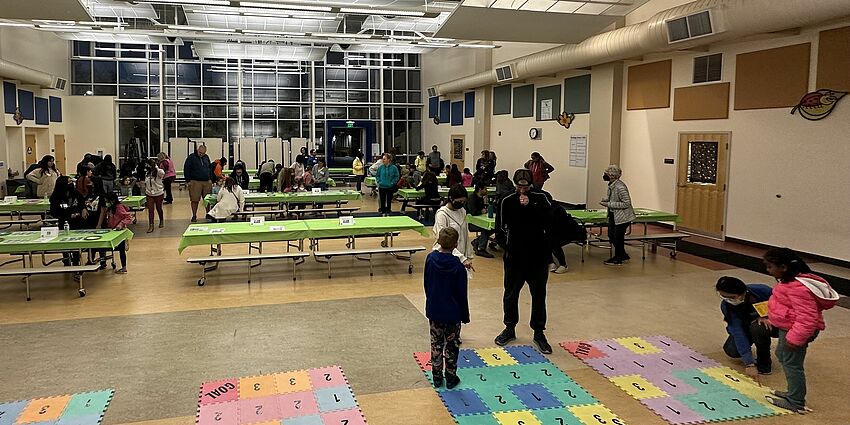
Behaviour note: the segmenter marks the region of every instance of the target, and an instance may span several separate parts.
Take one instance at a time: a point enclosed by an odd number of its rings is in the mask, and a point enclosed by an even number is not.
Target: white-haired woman
[[[636,218],[627,186],[620,179],[622,171],[617,165],[611,165],[605,169],[603,178],[608,184],[607,196],[602,199],[601,204],[607,208],[608,214],[608,231],[609,239],[615,255],[604,262],[605,265],[619,266],[631,258],[626,254],[624,239],[627,230],[631,223]]]

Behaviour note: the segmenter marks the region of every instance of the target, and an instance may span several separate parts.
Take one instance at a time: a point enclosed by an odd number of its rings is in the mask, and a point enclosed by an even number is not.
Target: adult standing
[[[441,155],[436,145],[432,145],[432,151],[428,155],[426,160],[426,164],[429,170],[433,173],[438,176],[441,174],[443,167],[443,160],[441,159]]]
[[[165,152],[160,152],[157,157],[158,161],[158,167],[164,171],[163,184],[165,195],[164,200],[164,204],[171,204],[173,201],[172,190],[172,184],[176,178],[176,171],[173,162]]]
[[[487,176],[488,170],[489,168],[490,154],[489,150],[481,150],[481,156],[476,162],[474,176],[473,181],[476,185],[479,182],[489,183],[492,178],[492,174],[488,180]]]
[[[146,207],[148,211],[149,225],[147,233],[152,233],[154,230],[154,209],[159,216],[159,228],[163,228],[164,224],[163,211],[162,206],[165,193],[163,179],[165,174],[164,170],[158,167],[156,160],[150,158],[145,165],[146,174],[145,177],[145,185]]]
[[[608,188],[607,195],[600,204],[606,207],[608,211],[608,236],[614,252],[614,256],[604,261],[604,265],[620,266],[630,259],[625,250],[625,234],[631,223],[636,218],[627,186],[620,179],[622,171],[617,165],[609,165],[603,175],[603,180],[608,181]]]
[[[363,162],[363,153],[358,150],[355,155],[352,165],[352,173],[355,177],[356,187],[356,191],[360,192],[362,188],[362,183],[365,178],[365,165]]]
[[[398,168],[392,162],[392,155],[386,152],[382,157],[382,163],[378,168],[376,172],[376,179],[379,191],[379,212],[385,215],[391,214],[392,197],[396,190],[400,175]]]
[[[45,155],[38,163],[38,167],[30,173],[26,175],[27,180],[31,181],[37,185],[36,190],[36,194],[38,198],[44,198],[49,196],[53,193],[58,178],[61,175],[55,166],[55,158],[50,155]]]
[[[417,170],[418,171],[423,174],[426,172],[427,168],[427,159],[426,159],[424,151],[419,151],[417,156],[415,159],[415,166]]]
[[[275,168],[275,164],[273,160],[267,160],[261,164],[259,171],[259,177],[260,183],[259,192],[273,192],[273,187]]]
[[[114,191],[114,185],[117,175],[117,169],[110,154],[104,156],[102,161],[95,166],[94,173],[95,178],[100,180],[102,188],[104,193],[109,193]]]
[[[496,345],[503,346],[516,338],[515,327],[519,320],[518,304],[520,291],[527,281],[532,300],[530,325],[534,332],[534,342],[543,354],[552,354],[552,349],[544,334],[546,322],[546,287],[548,279],[548,267],[551,251],[546,239],[547,219],[551,205],[545,194],[531,191],[532,177],[531,172],[522,168],[515,172],[513,180],[516,185],[516,192],[505,197],[502,201],[496,219],[497,240],[504,249],[504,286],[503,307],[505,328],[495,339]]]
[[[717,281],[716,286],[717,293],[722,299],[720,306],[726,325],[726,330],[729,335],[723,346],[724,351],[729,357],[741,359],[744,365],[746,374],[752,378],[757,378],[759,374],[770,374],[772,370],[771,349],[771,333],[777,333],[772,327],[766,317],[761,317],[753,305],[768,301],[772,293],[772,288],[763,284],[746,284],[738,278],[727,276],[723,276]],[[755,345],[757,356],[753,356],[752,345]]]
[[[554,171],[554,167],[548,164],[538,151],[531,154],[531,159],[525,163],[524,167],[530,171],[532,176],[532,182],[535,188],[539,190],[542,190],[545,183],[550,177],[550,173]]]
[[[206,154],[207,149],[205,145],[200,145],[193,153],[188,156],[184,164],[184,176],[187,181],[187,187],[189,191],[192,215],[191,221],[196,223],[198,205],[204,197],[212,192],[212,176],[209,157]]]
[[[89,169],[88,165],[91,161],[92,153],[86,153],[83,158],[76,166],[76,172],[78,178],[85,175],[87,169]]]

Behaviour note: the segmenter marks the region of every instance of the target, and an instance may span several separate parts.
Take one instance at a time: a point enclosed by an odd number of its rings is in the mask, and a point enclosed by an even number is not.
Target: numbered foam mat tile
[[[705,417],[695,412],[682,402],[673,397],[662,397],[660,398],[648,399],[641,401],[647,407],[668,422],[676,424],[688,424],[701,423],[706,421]]]
[[[511,357],[505,349],[501,348],[488,348],[486,349],[477,349],[475,350],[479,357],[489,366],[501,366],[517,364],[517,361]]]
[[[454,419],[458,425],[501,425],[498,421],[493,414],[483,414],[479,415],[475,415],[459,416]]]
[[[231,400],[233,401],[203,405],[199,407],[196,422],[197,425],[234,425],[239,423],[238,414],[238,400]]]
[[[558,409],[548,409],[535,411],[535,414],[542,424],[547,425],[587,425],[582,422],[578,418],[565,408],[560,408]]]
[[[680,396],[676,398],[696,413],[704,417],[709,421],[751,418],[769,415],[773,415],[773,412],[765,406],[736,392],[731,391],[724,393],[710,393]]]
[[[327,368],[312,369],[308,371],[310,377],[314,388],[316,389],[348,385],[348,381],[342,369],[338,366],[325,367]]]
[[[361,409],[350,409],[347,410],[324,413],[321,416],[325,424],[354,425],[367,425],[367,423],[360,410]]]
[[[481,386],[475,389],[476,393],[492,412],[519,410],[523,410],[527,408],[523,402],[508,388],[503,386]]]
[[[352,393],[350,388],[346,385],[342,386],[318,389],[314,391],[319,408],[321,412],[326,412],[356,408],[357,404]]]
[[[522,384],[510,386],[510,389],[517,398],[529,409],[542,409],[563,407],[565,405],[541,384]]]
[[[275,380],[276,389],[279,394],[283,394],[296,392],[311,391],[313,388],[313,383],[310,374],[306,371],[291,371],[289,372],[277,373],[273,375]]]
[[[58,420],[71,398],[70,394],[69,395],[58,396],[31,400],[19,415],[16,424],[24,424],[40,422],[54,422]]]
[[[556,383],[554,382],[543,384],[552,394],[562,402],[564,406],[574,406],[592,404],[597,404],[600,402],[582,387],[573,381]]]
[[[595,359],[608,357],[606,353],[605,353],[588,341],[569,341],[558,344],[563,348],[570,353],[581,360],[588,359]]]
[[[625,337],[623,338],[614,338],[619,344],[636,354],[640,355],[651,354],[656,354],[662,352],[662,350],[643,338],[639,337]]]
[[[81,416],[102,416],[107,408],[112,398],[114,391],[110,389],[94,392],[82,393],[74,394],[65,408],[62,414],[62,419],[67,418]]]
[[[281,417],[286,418],[308,415],[317,414],[320,412],[315,395],[312,391],[307,392],[289,393],[278,396],[278,401],[281,413]]]
[[[610,381],[634,398],[640,400],[648,398],[665,397],[669,396],[669,395],[640,375],[627,375],[625,376],[618,376],[609,378]]]
[[[572,406],[567,409],[581,421],[586,424],[601,424],[622,425],[626,423],[606,407],[600,404],[594,404],[596,405]]]
[[[519,364],[539,363],[549,363],[549,360],[535,349],[527,345],[520,346],[508,346],[504,348]]]
[[[281,413],[277,395],[270,396],[238,400],[238,419],[240,424],[245,424],[268,421],[281,418]]]
[[[475,414],[490,413],[491,411],[474,390],[468,389],[462,390],[452,390],[440,392],[439,394],[447,408],[453,416],[457,416]]]
[[[287,418],[283,419],[278,425],[325,425],[325,423],[322,419],[320,415],[316,414],[315,415]]]
[[[431,371],[432,367],[430,363],[430,352],[414,352],[414,358],[419,366],[423,371]]]
[[[239,398],[242,399],[264,397],[270,396],[278,394],[274,375],[260,375],[258,376],[254,376],[239,378]]]
[[[13,425],[20,414],[26,407],[29,403],[29,401],[24,400],[22,401],[18,401],[0,404],[0,425]]]
[[[487,365],[476,352],[475,350],[471,349],[460,349],[458,357],[458,368],[472,368],[483,367],[487,366]],[[430,354],[429,359],[430,361]]]
[[[97,425],[101,420],[101,414],[89,414],[91,415],[77,416],[73,416],[67,417],[64,415],[54,424],[58,425]]]
[[[543,425],[535,415],[531,411],[525,410],[520,411],[500,412],[493,414],[501,425]]]

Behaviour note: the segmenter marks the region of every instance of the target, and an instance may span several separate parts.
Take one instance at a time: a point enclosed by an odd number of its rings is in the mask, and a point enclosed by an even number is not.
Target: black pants
[[[127,263],[126,256],[126,246],[125,242],[122,242],[114,248],[114,251],[118,251],[119,254],[120,264],[122,268],[125,268]],[[100,261],[105,264],[106,260],[106,256],[107,250],[100,250]]]
[[[530,294],[532,299],[530,327],[536,331],[544,331],[547,317],[546,310],[546,287],[549,273],[545,262],[532,263],[508,260],[504,262],[504,292],[503,301],[504,323],[507,327],[515,327],[519,320],[519,312],[518,303],[521,290],[527,281]]]
[[[563,248],[560,244],[554,243],[552,246],[552,254],[554,257],[556,266],[562,266],[566,267],[567,264]]]
[[[766,372],[770,371],[772,367],[771,352],[771,337],[778,337],[777,329],[769,330],[755,320],[743,328],[750,343],[756,346],[756,363],[757,369],[761,372]],[[735,358],[740,358],[741,356],[731,335],[725,341],[723,348],[724,352],[730,357]]]
[[[359,192],[360,190],[361,192],[362,185],[363,180],[364,182],[365,176],[363,175],[355,175],[356,190]]]
[[[172,189],[172,184],[176,178],[172,177],[169,177],[164,179],[163,180],[163,184],[165,192],[165,196],[164,201],[167,205],[173,202]]]
[[[391,208],[393,196],[395,192],[395,188],[379,188],[379,212],[382,213],[387,213],[387,214],[391,212]]]
[[[274,181],[272,173],[264,173],[260,175],[260,183],[259,192],[273,192],[273,185]]]
[[[630,223],[616,224],[615,225],[613,212],[609,211],[608,214],[608,236],[614,252],[613,259],[622,261],[630,259],[625,250],[625,242],[624,240],[626,232],[629,227]]]

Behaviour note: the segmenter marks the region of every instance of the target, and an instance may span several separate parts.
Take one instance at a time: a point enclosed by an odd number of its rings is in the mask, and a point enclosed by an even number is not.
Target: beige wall
[[[67,123],[68,133],[66,140],[67,158],[75,164],[87,153],[94,153],[98,150],[104,150],[104,153],[115,156],[117,151],[117,135],[116,131],[117,115],[114,98],[105,96],[70,96],[65,99],[65,119]]]
[[[51,33],[32,29],[13,27],[0,27],[0,58],[21,65],[54,75],[62,78],[69,79],[70,64],[69,60],[70,44],[67,40],[60,39]]]
[[[850,221],[846,220],[850,207],[850,198],[835,192],[836,175],[850,168],[850,144],[846,143],[850,130],[850,104],[846,100],[837,106],[831,116],[821,121],[812,122],[790,114],[790,108],[738,111],[730,110],[729,120],[672,122],[672,108],[643,111],[625,111],[622,120],[622,168],[636,206],[674,211],[676,203],[676,165],[663,165],[663,158],[677,158],[678,133],[689,131],[731,131],[729,182],[726,236],[772,245],[782,246],[835,258],[850,260]],[[723,81],[731,82],[734,94],[735,54],[806,42],[813,43],[810,91],[818,88],[814,86],[817,52],[817,34],[819,29],[805,30],[801,35],[715,47],[711,53],[724,52]],[[673,55],[673,87],[691,86],[693,55]]]
[[[651,0],[646,3],[631,13],[626,16],[625,25],[631,25],[645,21],[659,12],[685,4],[693,2],[695,0]]]

